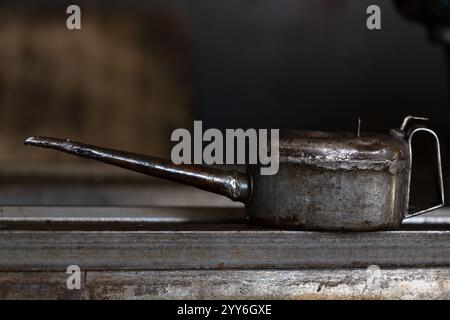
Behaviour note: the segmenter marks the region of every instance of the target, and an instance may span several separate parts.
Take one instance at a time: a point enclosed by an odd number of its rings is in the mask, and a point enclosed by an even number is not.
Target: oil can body
[[[343,134],[334,134],[319,132],[285,132],[280,141],[280,166],[277,176],[258,176],[254,181],[252,198],[248,203],[246,209],[247,218],[254,224],[304,230],[339,230],[346,231],[385,230],[398,229],[406,213],[408,202],[409,156],[407,143],[402,139],[389,135],[367,135],[359,137]],[[254,167],[250,169],[252,177],[257,174]]]

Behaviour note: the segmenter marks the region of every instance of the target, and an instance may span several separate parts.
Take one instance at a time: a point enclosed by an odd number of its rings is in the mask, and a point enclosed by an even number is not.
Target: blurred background
[[[157,193],[142,189],[123,192],[123,185],[146,185],[154,180],[133,173],[50,151],[22,146],[24,138],[31,135],[46,135],[66,138],[119,149],[167,157],[171,150],[170,135],[173,129],[182,127],[191,128],[193,120],[202,120],[205,128],[283,128],[340,131],[356,131],[358,116],[362,120],[361,131],[385,131],[400,124],[403,117],[408,114],[431,117],[430,125],[442,138],[445,173],[447,167],[450,126],[446,55],[441,47],[430,43],[424,26],[409,21],[399,13],[392,1],[350,0],[237,0],[215,1],[202,0],[82,1],[17,0],[0,2],[0,185],[0,204],[108,205],[113,204],[147,205],[166,204]],[[415,196],[429,202],[433,198],[432,177],[434,158],[433,147],[425,138],[419,145]],[[373,3],[381,7],[382,29],[373,31],[366,29],[366,8]],[[74,3],[81,7],[81,30],[69,31],[66,27],[66,7]],[[92,184],[103,184],[103,189],[92,192]],[[214,198],[220,206],[228,201]]]

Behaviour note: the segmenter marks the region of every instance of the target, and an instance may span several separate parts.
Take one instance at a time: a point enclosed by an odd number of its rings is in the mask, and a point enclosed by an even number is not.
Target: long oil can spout
[[[193,165],[183,164],[177,165],[168,160],[155,157],[110,149],[85,144],[69,140],[46,137],[30,137],[25,140],[24,144],[54,149],[81,157],[99,161],[148,175],[196,187],[200,189],[218,194],[223,195],[233,200],[245,203],[250,197],[251,188],[249,177],[245,174],[232,170],[226,171],[213,167],[202,165]]]

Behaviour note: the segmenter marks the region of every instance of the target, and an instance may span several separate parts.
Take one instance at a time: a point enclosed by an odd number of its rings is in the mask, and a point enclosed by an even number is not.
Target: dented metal
[[[261,175],[259,165],[249,165],[246,173],[227,171],[202,165],[176,165],[168,160],[142,155],[98,147],[60,139],[41,137],[31,137],[26,140],[26,144],[55,149],[82,157],[104,162],[131,170],[185,184],[226,196],[233,200],[245,203],[247,219],[253,223],[265,226],[311,230],[363,231],[376,230],[393,230],[398,229],[403,219],[441,207],[444,203],[444,198],[439,141],[437,135],[431,130],[422,126],[408,129],[411,120],[426,120],[426,118],[408,116],[403,121],[399,129],[393,129],[390,134],[364,134],[359,129],[357,134],[331,133],[312,131],[281,131],[279,146],[279,172],[275,175]],[[414,211],[409,208],[409,192],[411,180],[412,152],[412,137],[419,132],[425,132],[432,135],[436,142],[440,203],[431,207]]]

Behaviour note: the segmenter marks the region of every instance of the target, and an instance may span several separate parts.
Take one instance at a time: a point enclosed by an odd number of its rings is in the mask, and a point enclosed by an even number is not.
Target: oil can
[[[243,202],[246,207],[246,218],[250,223],[271,227],[304,230],[351,231],[397,230],[404,219],[436,209],[444,205],[444,191],[439,140],[436,133],[423,125],[410,125],[411,121],[426,120],[426,118],[407,116],[399,127],[385,134],[361,134],[358,129],[357,134],[341,133],[331,133],[316,131],[281,131],[279,145],[279,169],[276,175],[261,175],[259,165],[249,165],[245,173],[202,165],[176,165],[169,160],[93,146],[61,139],[41,137],[31,137],[26,140],[26,144],[55,149],[79,156],[104,162],[131,170],[185,184],[226,196],[235,201]],[[412,140],[415,135],[420,133],[430,134],[435,141],[438,184],[440,203],[426,208],[414,209],[410,202],[411,171],[413,158]]]

